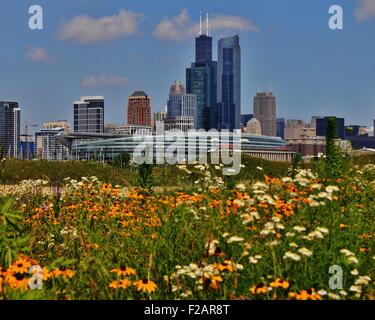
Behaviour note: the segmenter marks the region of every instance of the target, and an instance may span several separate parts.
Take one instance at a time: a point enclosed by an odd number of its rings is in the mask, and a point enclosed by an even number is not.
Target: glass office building
[[[207,63],[212,61],[212,37],[211,37],[207,35],[201,35],[195,39],[196,53],[195,51],[196,57],[195,62],[199,64],[201,63],[202,64]]]
[[[167,105],[167,118],[172,119],[179,117],[191,117],[194,119],[196,115],[196,95],[192,94],[187,94],[184,87],[177,81],[173,83],[170,91],[169,98]],[[179,91],[174,90],[177,85],[181,88]]]
[[[17,102],[8,102],[0,101],[0,149],[1,157],[5,157],[18,158],[20,150],[20,114],[21,110]]]
[[[194,94],[186,94],[185,88],[179,81],[175,81],[172,85],[170,90],[169,99],[167,103],[167,116],[164,121],[167,130],[172,129],[179,129],[185,132],[190,129],[194,129],[195,124],[196,120],[197,100],[197,96]]]
[[[205,35],[200,35],[196,40],[195,44],[196,46],[195,51],[196,61],[190,65],[192,66],[186,69],[186,94],[195,94],[197,98],[197,107],[195,123],[195,128],[208,130],[215,127],[215,113],[217,90],[217,62],[212,61],[212,37]]]
[[[240,128],[241,114],[241,50],[239,42],[239,35],[220,39],[218,45],[217,85],[217,107],[216,114],[217,130],[227,129],[232,130]]]
[[[90,96],[88,97],[81,97],[80,101],[76,101],[74,104],[74,132],[79,133],[104,133],[104,96]]]
[[[316,136],[320,136],[325,137],[327,129],[329,117],[323,117],[325,118],[320,118],[316,119]],[[331,117],[335,119],[336,123],[336,138],[345,139],[345,122],[344,118],[341,118]]]
[[[276,135],[281,138],[284,139],[285,133],[284,135],[285,131],[285,118],[277,118],[277,130]]]

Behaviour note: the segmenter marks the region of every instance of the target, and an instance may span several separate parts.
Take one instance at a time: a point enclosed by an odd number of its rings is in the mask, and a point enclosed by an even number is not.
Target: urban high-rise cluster
[[[197,110],[195,128],[209,130],[209,129],[228,130],[240,129],[241,105],[241,52],[239,36],[228,37],[219,40],[218,45],[218,61],[213,61],[213,39],[209,34],[208,18],[206,34],[202,34],[202,26],[200,26],[199,34],[195,40],[195,60],[190,67],[186,69],[186,81],[187,93],[196,95],[197,99]]]
[[[173,81],[169,89],[169,94],[163,110],[152,113],[151,97],[142,89],[135,91],[128,97],[123,124],[105,124],[105,96],[84,96],[73,103],[73,124],[72,129],[67,120],[60,120],[44,123],[33,139],[28,129],[31,125],[26,124],[21,128],[21,110],[17,102],[0,101],[0,157],[31,159],[35,157],[46,160],[64,160],[72,158],[73,148],[81,141],[100,141],[107,141],[106,147],[99,147],[100,151],[115,148],[110,139],[138,135],[151,135],[157,133],[159,128],[166,130],[179,130],[186,132],[192,129],[242,130],[246,137],[258,141],[254,146],[260,146],[251,151],[251,155],[262,156],[266,155],[267,159],[290,159],[289,155],[284,154],[279,157],[275,156],[279,149],[275,149],[275,155],[267,149],[267,145],[288,145],[305,156],[315,156],[325,151],[325,139],[328,117],[315,116],[307,123],[300,119],[287,119],[277,116],[276,98],[271,89],[264,92],[258,91],[248,105],[246,112],[241,115],[241,48],[239,35],[217,39],[217,60],[213,56],[213,38],[210,34],[209,20],[207,15],[206,26],[202,27],[202,18],[195,41],[195,59],[185,70],[185,84],[178,80]],[[336,117],[337,138],[345,146],[344,141],[349,141],[353,149],[370,148],[375,150],[375,138],[368,128],[358,125],[345,126],[345,119]]]

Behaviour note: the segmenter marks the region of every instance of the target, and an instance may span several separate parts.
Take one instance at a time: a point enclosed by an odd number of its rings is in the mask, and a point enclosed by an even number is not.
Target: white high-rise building
[[[170,90],[169,99],[167,105],[167,115],[164,121],[165,127],[166,130],[177,129],[186,132],[190,129],[194,129],[195,125],[195,119],[197,115],[197,96],[194,94],[186,94],[186,91],[184,87],[179,81],[175,81],[172,85]]]

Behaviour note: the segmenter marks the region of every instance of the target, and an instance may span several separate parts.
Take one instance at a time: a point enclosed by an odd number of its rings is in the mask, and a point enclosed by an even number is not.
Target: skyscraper
[[[218,57],[217,80],[217,101],[216,120],[218,130],[227,129],[231,130],[240,128],[241,114],[241,50],[239,40],[239,35],[220,39],[218,45]]]
[[[339,118],[332,116],[333,117],[328,117],[320,118],[316,120],[316,136],[326,136],[326,132],[328,124],[329,118],[334,118],[336,123],[336,137],[341,139],[345,139],[345,119],[343,118]]]
[[[258,119],[261,125],[262,134],[268,136],[276,136],[277,132],[276,104],[276,99],[271,92],[266,93],[258,93],[254,98],[254,118]]]
[[[74,102],[74,132],[79,133],[104,133],[104,96],[87,96],[85,97],[81,97],[79,101]]]
[[[277,136],[283,139],[284,139],[285,133],[285,118],[277,118]]]
[[[186,94],[195,94],[197,98],[197,108],[196,121],[195,125],[196,129],[203,129],[208,130],[215,127],[215,115],[214,111],[216,106],[217,86],[217,62],[212,61],[212,37],[209,36],[208,19],[207,20],[207,31],[205,35],[202,34],[202,27],[201,25],[199,35],[195,40],[195,62],[191,64],[191,67],[186,69]]]
[[[211,37],[207,35],[202,35],[202,34],[198,36],[200,37],[196,37],[195,42],[196,50],[195,55],[196,53],[196,58],[195,62],[198,63],[204,63],[211,62],[212,60],[212,37]]]
[[[20,146],[20,114],[21,110],[17,102],[8,102],[0,101],[0,152],[2,157],[8,157],[17,158],[19,154]]]
[[[179,81],[175,81],[172,85],[170,90],[169,99],[167,105],[167,118],[165,121],[166,129],[179,129],[185,132],[190,129],[194,129],[194,125],[196,120],[197,98],[196,94],[186,94],[185,88],[181,84]]]
[[[135,91],[128,99],[128,125],[145,126],[151,127],[151,101],[149,96],[143,91]]]

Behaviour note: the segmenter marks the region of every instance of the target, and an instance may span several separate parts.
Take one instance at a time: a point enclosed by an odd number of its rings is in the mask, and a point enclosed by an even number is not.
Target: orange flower
[[[72,278],[74,276],[75,272],[72,270],[70,270],[63,266],[62,266],[58,269],[56,269],[51,272],[51,273],[53,277],[57,277]]]
[[[225,260],[223,263],[219,264],[216,265],[218,270],[221,271],[223,271],[228,270],[226,271],[232,272],[234,271],[234,267],[231,261],[229,260]]]
[[[8,285],[9,285],[11,289],[18,290],[25,290],[25,292],[28,288],[28,285],[29,279],[25,277],[25,274],[24,274],[16,273],[18,274],[10,275],[6,276],[5,280]]]
[[[117,274],[117,276],[125,276],[136,275],[136,271],[134,269],[124,266],[122,266],[118,269],[112,269],[111,272]]]
[[[157,288],[157,285],[151,280],[147,280],[143,279],[145,280],[138,280],[135,282],[135,286],[136,286],[138,291],[146,292],[150,293],[149,294],[154,292]]]
[[[218,290],[218,283],[222,282],[223,280],[224,279],[220,276],[212,276],[212,278],[210,278],[210,280],[211,288],[216,290],[217,288]]]
[[[267,286],[264,285],[264,283],[260,283],[255,286],[251,288],[250,287],[250,292],[255,295],[258,294],[265,294],[269,291],[268,290]]]
[[[113,289],[119,289],[117,288],[125,289],[131,286],[132,282],[128,279],[122,279],[124,280],[112,281],[109,286],[109,287]]]
[[[289,288],[290,285],[289,282],[282,280],[278,278],[279,279],[277,279],[270,284],[272,288],[273,287],[276,288],[280,288],[280,287],[285,289]]]
[[[44,281],[48,281],[49,279],[53,277],[53,273],[48,270],[47,268],[43,267],[42,270],[42,278]]]
[[[296,293],[289,293],[289,297],[298,300],[322,300],[321,296],[320,295],[316,293],[314,289],[309,289],[305,290],[300,291],[302,292]]]
[[[9,269],[10,272],[16,274],[22,274],[29,273],[29,269],[32,265],[32,263],[28,260],[26,259],[22,256],[21,256],[14,262],[13,262]]]

